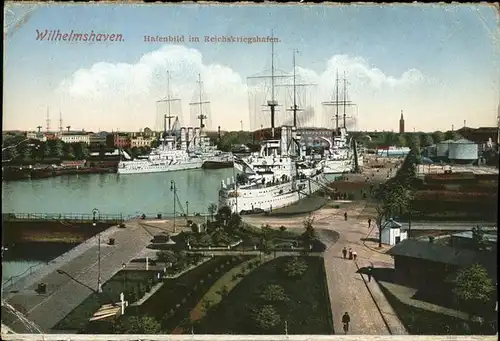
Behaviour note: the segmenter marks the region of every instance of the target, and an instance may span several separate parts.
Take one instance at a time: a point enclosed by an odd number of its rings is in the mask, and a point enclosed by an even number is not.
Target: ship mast
[[[344,70],[344,76],[343,83],[344,81],[343,99],[343,128],[346,129],[346,114],[347,88],[347,83],[346,74]]]
[[[275,98],[274,69],[274,36],[272,31],[271,40],[272,57],[271,64],[271,89],[272,99],[267,103],[270,109],[271,115],[271,126],[272,138],[275,138],[275,108],[278,104]]]
[[[198,74],[198,79],[197,83],[199,84],[199,102],[193,102],[189,104],[192,105],[199,105],[199,111],[200,109],[199,115],[195,118],[199,119],[200,123],[200,134],[202,133],[201,132],[205,126],[204,124],[204,120],[207,119],[207,116],[203,114],[203,104],[208,104],[211,102],[207,101],[202,101],[202,87],[201,74]]]
[[[165,99],[159,100],[158,99],[157,103],[166,102],[167,104],[167,113],[163,115],[164,135],[165,136],[167,135],[167,131],[171,133],[172,128],[171,123],[171,119],[176,117],[172,115],[171,114],[171,103],[175,101],[180,101],[180,99],[174,99],[171,97],[170,80],[170,73],[171,72],[167,71],[167,96]],[[167,119],[168,121],[168,131],[167,128]]]
[[[338,108],[339,98],[339,84],[338,71],[337,69],[336,76],[336,95],[335,102],[337,103],[336,108],[335,120],[336,124],[335,134],[338,134],[339,126],[339,112]]]

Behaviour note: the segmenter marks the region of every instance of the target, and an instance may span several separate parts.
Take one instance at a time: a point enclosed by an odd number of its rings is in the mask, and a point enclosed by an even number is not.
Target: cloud
[[[197,79],[200,73],[203,82],[204,92],[210,101],[211,128],[215,129],[220,125],[224,129],[239,129],[241,120],[245,127],[249,127],[249,88],[245,79],[238,73],[225,65],[205,63],[202,55],[198,50],[174,45],[166,45],[155,51],[145,54],[135,64],[100,62],[86,69],[79,69],[60,83],[57,92],[64,104],[79,112],[81,122],[75,122],[74,125],[89,126],[88,120],[106,122],[108,129],[135,130],[141,127],[158,125],[158,117],[165,109],[158,109],[155,102],[167,95],[167,71],[171,77],[170,87],[172,95],[182,100],[182,104],[175,106],[175,113],[183,118],[182,122],[187,125],[191,123],[192,110],[189,106],[198,90]],[[322,115],[321,101],[329,100],[334,87],[337,70],[341,78],[345,70],[350,86],[350,94],[356,103],[370,107],[379,106],[378,110],[399,110],[383,104],[380,95],[406,97],[414,86],[421,84],[427,79],[419,70],[411,68],[397,77],[386,75],[383,71],[372,66],[363,58],[344,55],[334,55],[326,62],[324,71],[318,73],[307,68],[297,67],[297,74],[304,81],[317,84],[317,94],[314,98],[315,103],[307,103],[309,116],[313,112],[317,115]],[[253,84],[250,90],[255,92],[259,85]],[[324,119],[310,121],[318,124],[324,123]],[[261,105],[265,102],[265,96],[260,96]],[[369,102],[376,99],[376,103]]]

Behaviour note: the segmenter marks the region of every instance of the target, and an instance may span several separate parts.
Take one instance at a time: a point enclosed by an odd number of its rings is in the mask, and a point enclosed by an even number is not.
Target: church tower
[[[401,110],[401,116],[399,122],[399,133],[402,134],[405,132],[405,123],[403,115],[403,110]]]

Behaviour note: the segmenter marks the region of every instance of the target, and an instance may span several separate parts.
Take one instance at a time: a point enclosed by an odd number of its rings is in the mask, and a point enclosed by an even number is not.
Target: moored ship
[[[221,188],[219,192],[219,207],[227,206],[234,212],[239,213],[269,211],[294,204],[301,199],[317,191],[326,185],[326,179],[323,172],[324,160],[316,161],[305,157],[305,147],[300,144],[300,137],[297,133],[296,124],[297,107],[294,95],[294,127],[282,126],[280,139],[275,138],[275,131],[274,122],[275,108],[278,104],[274,97],[274,81],[271,87],[272,99],[267,103],[271,113],[271,126],[272,138],[263,141],[260,152],[253,154],[246,158],[235,157],[235,163],[234,168],[244,173],[236,177],[221,182]],[[294,55],[294,93],[295,95],[295,53]],[[272,59],[272,81],[274,76],[274,58]],[[272,45],[273,51],[274,56],[274,45]]]

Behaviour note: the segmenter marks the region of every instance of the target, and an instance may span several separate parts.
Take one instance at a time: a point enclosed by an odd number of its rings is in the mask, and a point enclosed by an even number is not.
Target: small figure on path
[[[353,252],[351,248],[349,248],[349,260],[352,260],[353,258]]]
[[[348,313],[346,311],[342,317],[343,328],[346,335],[349,330],[350,317]]]
[[[346,259],[347,251],[346,247],[344,247],[342,251],[343,257],[345,259]]]
[[[347,221],[347,211],[346,213],[345,211],[344,216],[345,221]]]
[[[368,226],[370,229],[371,225],[371,218],[369,218],[368,221]]]
[[[353,257],[354,261],[355,261],[357,257],[357,253],[355,251],[352,253]]]
[[[368,268],[368,282],[371,282],[372,274],[372,270],[373,266],[371,264]]]

